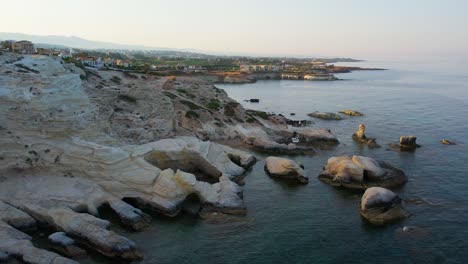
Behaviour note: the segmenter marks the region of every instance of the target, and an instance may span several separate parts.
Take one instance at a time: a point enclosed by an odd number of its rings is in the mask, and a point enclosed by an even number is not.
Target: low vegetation
[[[113,76],[110,80],[115,83],[117,84],[121,84],[122,79],[121,78],[117,76]]]
[[[266,120],[271,115],[263,111],[249,110],[247,110],[247,113],[253,116],[256,116]]]
[[[180,100],[180,104],[181,103],[187,106],[192,110],[197,110],[201,109],[201,107],[194,103],[186,100]]]
[[[186,112],[185,117],[192,119],[197,119],[201,116],[198,113],[192,110],[190,110]]]
[[[214,111],[218,111],[221,107],[221,102],[217,99],[211,99],[209,103],[205,106],[209,109]]]
[[[226,116],[233,117],[236,115],[236,111],[235,110],[239,104],[240,103],[234,102],[228,102],[230,103],[226,103],[226,105],[224,107],[224,113]]]

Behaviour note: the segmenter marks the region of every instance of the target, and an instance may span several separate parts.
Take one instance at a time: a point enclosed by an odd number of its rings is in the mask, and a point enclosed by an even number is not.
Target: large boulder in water
[[[402,151],[412,151],[416,149],[417,148],[421,147],[420,145],[416,143],[417,137],[413,136],[401,136],[399,140],[399,144],[390,144],[389,146],[394,149]]]
[[[293,179],[298,181],[301,183],[308,183],[308,178],[305,174],[303,169],[300,165],[293,161],[288,159],[275,157],[269,156],[271,157],[266,158],[265,163],[264,169],[267,174],[272,177],[278,178],[289,179]]]
[[[384,188],[378,187],[372,187],[366,190],[361,200],[360,208],[360,212],[361,216],[372,224],[378,225],[382,225],[396,221],[400,219],[408,217],[409,213],[402,207],[401,200],[396,194],[389,190]]]
[[[328,120],[339,120],[343,119],[341,116],[335,113],[327,112],[322,112],[314,111],[316,112],[309,113],[308,116],[309,116],[321,119]]]
[[[370,187],[380,186],[381,187],[391,187],[399,185],[407,181],[407,178],[404,172],[394,167],[387,163],[373,159],[369,157],[359,156],[354,156],[350,157],[346,156],[338,157],[331,157],[328,161],[322,172],[318,177],[321,180],[330,185],[354,189],[366,189]]]

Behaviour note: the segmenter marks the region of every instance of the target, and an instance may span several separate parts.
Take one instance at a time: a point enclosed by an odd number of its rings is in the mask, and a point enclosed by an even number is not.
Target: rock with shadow
[[[317,118],[325,120],[342,120],[343,118],[339,115],[335,113],[327,112],[322,112],[314,111],[316,112],[309,113],[308,116]]]
[[[378,148],[381,146],[379,145],[378,145],[375,138],[368,138],[365,134],[365,130],[366,128],[364,124],[359,124],[358,130],[352,135],[353,140],[354,140],[359,143],[364,144],[365,144],[370,148]]]
[[[402,151],[413,151],[418,148],[421,147],[420,145],[416,143],[417,137],[413,136],[401,136],[400,139],[399,144],[394,144],[396,143],[389,144],[389,147],[392,149]]]
[[[333,186],[354,189],[360,189],[364,190],[371,187],[380,187],[391,188],[402,184],[407,181],[407,177],[403,171],[383,161],[379,161],[369,157],[359,156],[355,155],[351,157],[345,156],[329,158],[327,163],[318,178],[322,181]]]
[[[409,213],[403,208],[402,204],[402,200],[393,192],[387,189],[379,187],[372,187],[367,189],[362,197],[360,207],[360,213],[362,217],[370,223],[374,225],[383,225],[397,221],[405,218],[409,216]]]
[[[308,184],[308,177],[306,176],[302,165],[288,159],[270,156],[265,159],[265,163],[264,168],[265,172],[270,176],[274,178],[284,179],[298,181],[299,183]]]

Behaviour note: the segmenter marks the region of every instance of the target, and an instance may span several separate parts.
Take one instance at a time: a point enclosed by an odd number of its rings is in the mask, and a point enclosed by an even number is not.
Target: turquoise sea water
[[[417,61],[405,63],[393,61],[355,63],[359,66],[387,67],[388,71],[364,71],[338,75],[344,81],[326,82],[294,81],[264,81],[243,85],[217,85],[246,107],[286,115],[294,111],[296,119],[310,119],[316,123],[312,126],[329,128],[342,143],[333,149],[319,151],[317,155],[289,157],[303,163],[310,180],[308,185],[297,185],[270,179],[263,171],[263,155],[256,155],[261,159],[245,177],[244,198],[249,213],[244,220],[230,223],[212,224],[185,214],[172,219],[155,216],[151,228],[139,233],[133,233],[115,226],[115,230],[128,236],[143,248],[145,255],[144,263],[464,263],[468,261],[468,61],[433,62]],[[359,214],[358,205],[362,193],[333,188],[321,182],[316,177],[330,156],[359,154],[385,160],[404,170],[410,179],[402,188],[393,189],[403,198],[415,199],[420,202],[405,205],[413,216],[400,222],[383,227],[374,227],[364,223]],[[361,111],[366,115],[362,117],[349,117],[340,121],[323,121],[307,117],[306,114],[315,111],[337,111],[346,108]],[[422,147],[411,154],[386,150],[385,145],[397,142],[400,135],[415,135]],[[360,122],[367,126],[366,134],[377,139],[382,148],[370,150],[354,143],[350,137]],[[412,234],[402,233],[402,226],[417,226],[419,231]],[[457,146],[445,146],[439,142],[443,137],[457,142]],[[242,99],[260,98],[260,104],[245,103]],[[104,259],[87,258],[84,262],[100,262]]]

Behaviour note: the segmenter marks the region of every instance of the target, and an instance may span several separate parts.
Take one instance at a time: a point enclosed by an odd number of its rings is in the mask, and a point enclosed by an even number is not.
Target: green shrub
[[[206,105],[208,109],[215,111],[217,111],[221,108],[221,104],[219,100],[215,99],[211,99],[211,101]]]
[[[233,117],[235,116],[235,108],[240,104],[236,102],[228,102],[224,107],[224,113],[226,116]]]
[[[250,123],[254,123],[256,120],[256,119],[252,117],[248,117],[250,118],[247,118],[246,122]]]
[[[181,103],[187,106],[192,110],[197,110],[201,109],[201,107],[194,103],[189,101],[184,100],[180,100],[180,104]]]
[[[268,119],[269,115],[270,116],[268,113],[261,111],[251,110],[247,110],[247,112],[251,115],[257,116],[263,119]]]
[[[198,113],[192,110],[190,110],[186,112],[185,117],[192,119],[196,119],[200,117]]]
[[[117,84],[121,84],[121,78],[117,76],[113,76],[110,80],[115,83]]]

